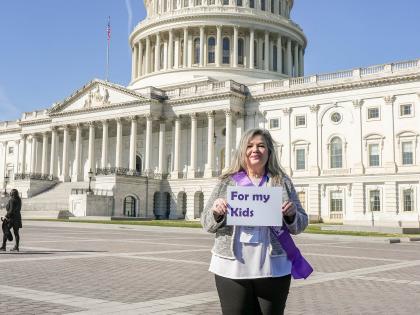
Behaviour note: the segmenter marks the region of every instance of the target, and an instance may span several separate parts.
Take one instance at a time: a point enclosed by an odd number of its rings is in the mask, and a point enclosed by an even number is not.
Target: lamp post
[[[93,175],[92,169],[90,169],[88,173],[89,183],[88,190],[88,194],[92,194],[91,185],[91,183]]]

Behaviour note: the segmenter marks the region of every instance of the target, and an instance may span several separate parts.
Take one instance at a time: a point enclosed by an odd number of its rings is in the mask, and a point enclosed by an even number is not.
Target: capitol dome
[[[264,81],[302,76],[304,72],[304,53],[307,41],[302,29],[289,18],[293,5],[293,0],[144,0],[148,16],[135,27],[129,39],[132,50],[132,75],[129,89],[138,89],[148,86],[163,87],[204,80],[233,80],[239,83],[248,84]]]

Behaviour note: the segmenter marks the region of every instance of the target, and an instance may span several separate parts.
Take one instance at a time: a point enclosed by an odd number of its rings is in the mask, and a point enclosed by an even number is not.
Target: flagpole
[[[106,81],[109,81],[109,60],[110,42],[111,29],[110,20],[110,16],[108,16],[107,33],[107,53],[106,70]]]

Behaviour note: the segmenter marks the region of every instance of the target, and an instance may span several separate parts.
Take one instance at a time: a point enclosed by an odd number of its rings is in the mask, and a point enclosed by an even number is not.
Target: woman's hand
[[[212,210],[214,214],[220,216],[224,216],[227,212],[227,203],[226,199],[222,198],[219,198],[215,200],[212,207]]]
[[[288,221],[294,222],[293,221],[297,211],[297,207],[296,206],[293,202],[289,201],[285,201],[282,206],[282,208],[283,216],[288,218]]]

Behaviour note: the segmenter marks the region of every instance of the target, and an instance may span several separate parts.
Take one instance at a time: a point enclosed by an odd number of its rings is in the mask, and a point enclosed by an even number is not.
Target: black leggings
[[[12,227],[13,229],[15,239],[16,247],[17,248],[19,248],[19,243],[20,239],[19,232],[19,228],[15,227]],[[5,247],[6,245],[7,239],[7,235],[5,234],[3,234],[3,242],[2,246]]]
[[[291,281],[291,275],[281,277],[271,278],[245,279],[230,279],[215,275],[215,281],[222,309],[223,315],[279,315],[284,314],[284,311]]]

